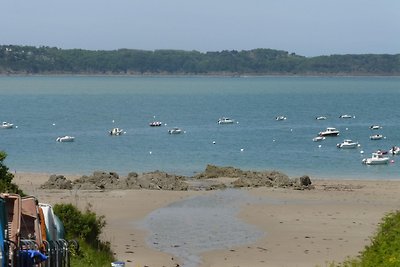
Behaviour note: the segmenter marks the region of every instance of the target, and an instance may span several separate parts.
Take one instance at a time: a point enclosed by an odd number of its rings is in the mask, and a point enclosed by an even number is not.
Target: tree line
[[[124,75],[135,74],[139,75],[146,74],[199,75],[400,75],[400,54],[391,55],[387,54],[356,54],[307,57],[281,50],[267,49],[259,49],[236,51],[237,50],[210,52],[189,51],[177,50],[156,50],[152,51],[131,49],[105,50],[63,49],[53,47],[42,46],[40,47],[30,46],[0,45],[0,74],[120,74]]]

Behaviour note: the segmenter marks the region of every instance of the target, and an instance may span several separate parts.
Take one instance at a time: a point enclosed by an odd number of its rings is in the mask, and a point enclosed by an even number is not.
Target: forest
[[[313,57],[307,57],[281,50],[267,49],[262,48],[242,51],[230,50],[207,52],[176,50],[156,50],[152,51],[129,49],[107,50],[64,49],[44,46],[38,47],[32,46],[0,45],[0,74],[4,75],[23,74],[72,74],[95,75],[224,75],[229,76],[252,75],[372,75],[393,76],[400,75],[400,54],[357,54],[335,55],[324,55]]]

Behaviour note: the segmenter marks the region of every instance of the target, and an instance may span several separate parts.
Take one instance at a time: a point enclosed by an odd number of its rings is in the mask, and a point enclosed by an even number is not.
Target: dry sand
[[[256,226],[266,233],[265,237],[253,244],[240,247],[235,247],[204,253],[202,257],[203,263],[200,267],[216,266],[214,267],[235,266],[245,267],[268,266],[297,266],[326,266],[329,261],[341,262],[348,256],[355,256],[368,244],[383,216],[387,213],[400,208],[400,181],[368,180],[312,180],[316,187],[314,190],[298,191],[291,189],[269,188],[241,189],[246,190],[252,195],[280,200],[276,203],[244,203],[239,216],[243,221]],[[14,180],[26,193],[36,196],[40,202],[52,204],[61,203],[72,203],[83,209],[90,204],[93,211],[106,217],[107,224],[102,239],[110,242],[118,260],[125,262],[126,266],[143,267],[177,266],[181,262],[173,256],[154,250],[146,245],[146,232],[134,225],[154,210],[191,196],[211,193],[196,191],[181,192],[167,191],[133,190],[97,191],[41,190],[38,186],[48,180],[50,174],[28,173],[16,173]],[[74,179],[79,177],[65,175],[69,179]]]

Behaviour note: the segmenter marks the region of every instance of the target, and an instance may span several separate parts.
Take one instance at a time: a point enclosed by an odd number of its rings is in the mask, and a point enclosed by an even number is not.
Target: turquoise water
[[[13,171],[89,174],[96,170],[115,171],[122,175],[132,171],[140,172],[158,170],[187,175],[202,171],[208,163],[212,164],[258,170],[280,170],[292,176],[304,175],[330,177],[375,178],[399,178],[400,155],[393,157],[394,162],[386,166],[366,166],[361,164],[361,160],[377,149],[389,150],[393,145],[400,145],[400,110],[397,103],[400,98],[400,77],[257,77],[239,78],[217,77],[112,77],[58,76],[12,77],[2,76],[0,80],[0,121],[9,121],[19,127],[14,129],[0,129],[0,150],[7,151],[6,165]],[[311,139],[327,127],[337,127],[341,132],[340,136],[327,139],[319,144]],[[361,142],[361,148],[352,150],[342,150],[335,148],[345,137]],[[219,125],[215,122],[224,115],[235,119],[238,123],[231,125]],[[74,143],[59,143],[54,140],[61,135],[72,135],[76,138]],[[112,127],[120,127],[126,131],[126,135],[114,137],[107,135]],[[176,126],[182,128],[186,133],[178,135],[168,135],[167,130]],[[370,141],[369,136],[376,133],[382,133],[387,138],[379,141]],[[162,121],[166,126],[150,128],[147,123],[155,120]],[[381,130],[373,131],[368,128],[372,123],[384,126]],[[342,114],[355,115],[354,119],[339,119]],[[275,121],[277,115],[286,115],[287,121]],[[316,121],[315,116],[327,116],[328,120]]]

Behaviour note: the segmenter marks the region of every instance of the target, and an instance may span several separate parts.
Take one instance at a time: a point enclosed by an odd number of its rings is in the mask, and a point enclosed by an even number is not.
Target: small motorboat
[[[377,152],[373,152],[371,158],[366,158],[362,160],[362,164],[363,163],[367,165],[377,165],[388,164],[389,162],[389,157],[386,157],[382,155],[384,154]]]
[[[322,141],[326,139],[324,136],[317,136],[313,138],[312,141],[317,142]]]
[[[371,125],[369,128],[372,130],[377,130],[382,129],[382,126],[378,125]]]
[[[287,117],[285,116],[277,116],[275,119],[278,121],[282,121],[287,119]]]
[[[319,116],[315,118],[317,119],[315,120],[325,120],[328,118],[324,116]]]
[[[351,118],[355,118],[356,117],[351,115],[345,114],[340,116],[339,117],[339,118],[343,118],[347,119]]]
[[[75,139],[75,137],[66,135],[66,136],[59,137],[55,140],[58,142],[73,142]]]
[[[361,145],[357,142],[353,142],[353,141],[349,139],[345,139],[342,143],[337,144],[337,147],[340,148],[345,148],[343,149],[350,148],[356,148],[360,146]]]
[[[149,126],[152,127],[157,127],[162,126],[162,122],[159,121],[156,121],[149,123]]]
[[[169,134],[178,134],[182,133],[182,130],[180,128],[176,127],[173,128],[169,130],[168,131]]]
[[[400,153],[400,147],[396,146],[393,146],[389,151],[390,154],[395,155],[399,155]]]
[[[340,132],[335,128],[331,127],[327,127],[325,131],[319,132],[319,135],[322,136],[338,136]]]
[[[122,130],[124,129],[117,128],[113,128],[113,129],[109,131],[109,134],[114,136],[118,136],[123,134],[126,133]]]
[[[5,129],[10,129],[14,127],[15,126],[11,123],[6,122],[2,122],[2,125],[1,123],[0,128]]]
[[[379,134],[374,134],[376,135],[371,135],[370,138],[372,140],[381,140],[383,137],[383,135]]]
[[[234,122],[234,120],[227,117],[223,117],[221,118],[216,122],[219,124],[233,124]]]

